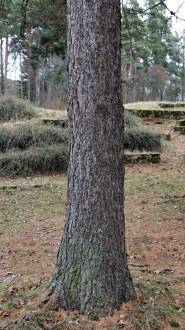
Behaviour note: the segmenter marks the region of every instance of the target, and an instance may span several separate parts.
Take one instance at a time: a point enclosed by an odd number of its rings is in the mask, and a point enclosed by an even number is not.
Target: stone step
[[[56,119],[52,118],[54,119],[48,118],[41,118],[40,120],[39,118],[39,123],[46,125],[52,125],[56,126],[67,127],[67,119]]]
[[[185,126],[185,119],[181,119],[183,120],[178,120],[177,122],[177,126]]]
[[[174,131],[179,132],[179,133],[184,135],[185,133],[185,126],[175,126],[174,129]]]
[[[154,118],[171,119],[185,119],[185,109],[181,110],[177,109],[152,110],[146,109],[145,110],[139,109],[127,109],[125,106],[125,110],[129,111],[130,112],[134,115],[145,118]]]
[[[125,164],[134,164],[151,163],[159,163],[160,161],[160,153],[156,152],[148,153],[147,151],[146,153],[142,152],[143,153],[135,152],[131,153],[129,152],[125,152]]]

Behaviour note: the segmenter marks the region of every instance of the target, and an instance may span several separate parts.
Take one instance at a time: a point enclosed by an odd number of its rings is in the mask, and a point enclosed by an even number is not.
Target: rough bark
[[[50,283],[50,294],[55,292],[52,304],[53,308],[60,306],[66,309],[76,309],[92,316],[100,316],[108,314],[112,309],[117,308],[124,302],[136,298],[127,264],[124,236],[124,193],[123,189],[124,175],[123,132],[123,117],[121,89],[120,20],[120,0],[68,0],[68,71],[69,75],[68,98],[69,138],[68,195],[66,221],[61,244],[59,250],[54,274]]]

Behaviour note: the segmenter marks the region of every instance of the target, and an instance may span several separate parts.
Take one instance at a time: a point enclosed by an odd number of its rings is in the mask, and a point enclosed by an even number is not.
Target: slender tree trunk
[[[29,102],[31,99],[31,54],[32,56],[31,47],[32,44],[31,31],[28,37],[29,38],[28,45],[28,80],[27,85],[28,93],[27,91],[28,97]]]
[[[35,76],[35,100],[36,104],[39,104],[39,69],[36,69]]]
[[[1,60],[1,92],[3,96],[4,94],[4,65],[3,50],[3,38],[0,38],[0,44]]]
[[[22,99],[23,97],[23,80],[22,65],[22,54],[20,51],[20,95]]]
[[[124,302],[136,298],[127,264],[124,235],[124,197],[123,184],[124,180],[123,129],[123,114],[121,84],[121,66],[120,35],[121,27],[120,0],[78,0],[68,0],[68,75],[69,79],[68,86],[69,145],[68,194],[66,222],[61,244],[59,249],[56,267],[50,285],[50,294],[56,292],[52,305],[53,309],[60,306],[66,309],[76,309],[92,316],[99,316],[108,314],[112,309],[117,308]]]
[[[8,70],[8,56],[9,42],[9,38],[8,33],[6,33],[6,37],[5,52],[5,71],[4,86],[4,94],[7,95],[8,93],[8,76],[7,78]]]
[[[42,62],[41,71],[41,75],[40,90],[40,104],[41,106],[45,106],[46,105],[45,84],[45,64],[43,60]]]
[[[181,96],[181,100],[184,101],[185,89],[185,37],[183,33],[183,45],[182,49],[183,47],[183,51],[182,58],[183,62],[182,65],[183,63],[182,70],[182,83]]]

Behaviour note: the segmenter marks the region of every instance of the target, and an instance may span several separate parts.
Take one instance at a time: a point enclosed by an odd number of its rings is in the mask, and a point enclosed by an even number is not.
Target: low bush
[[[22,100],[20,100],[10,97],[4,97],[0,99],[0,121],[3,122],[12,120],[23,119],[29,119],[35,116],[35,111],[33,107],[27,102]]]
[[[4,153],[11,149],[19,149],[24,150],[34,145],[35,146],[43,147],[48,145],[57,144],[63,143],[67,145],[67,129],[63,129],[58,127],[49,126],[34,124],[36,125],[27,124],[22,125],[14,127],[16,128],[4,127],[0,127],[0,151]]]
[[[162,135],[158,134],[154,131],[143,125],[139,125],[139,126],[129,128],[125,128],[124,139],[124,148],[132,151],[136,150],[141,151],[159,151],[161,148],[161,141]]]
[[[137,117],[133,115],[127,111],[124,111],[124,120],[125,128],[128,127],[126,128],[138,126],[140,122],[140,119]]]
[[[68,137],[67,130],[68,129],[57,126],[25,123],[27,124],[16,125],[12,127],[8,126],[0,126],[0,175],[11,175],[15,174],[22,175],[29,175],[39,173],[60,172],[67,171]],[[153,151],[160,150],[161,135],[156,133],[147,127],[141,124],[139,120],[134,116],[126,112],[125,117],[125,139],[124,143],[125,149],[144,151]]]
[[[0,175],[30,175],[40,173],[62,172],[67,170],[67,157],[68,153],[67,146],[63,144],[57,145],[58,144],[45,147],[32,147],[26,150],[22,151],[10,151],[4,154],[1,154],[0,161]]]
[[[124,142],[124,148],[132,151],[136,150],[141,151],[159,151],[161,148],[161,141],[162,135],[157,133],[153,130],[142,124],[141,120],[137,117],[131,114],[127,111],[125,111],[124,115],[125,121]]]

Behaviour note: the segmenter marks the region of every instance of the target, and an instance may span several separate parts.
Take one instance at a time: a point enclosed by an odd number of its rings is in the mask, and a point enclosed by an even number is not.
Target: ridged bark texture
[[[55,270],[50,286],[55,293],[53,307],[60,306],[66,309],[76,309],[92,316],[100,316],[108,314],[112,309],[117,308],[124,302],[135,298],[132,282],[127,265],[124,237],[124,196],[123,187],[124,177],[123,134],[123,124],[121,82],[120,29],[121,29],[120,0],[68,0],[68,70],[69,74],[68,99],[69,133],[69,143],[68,194],[66,222]]]

